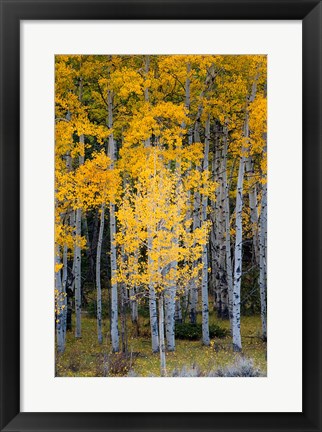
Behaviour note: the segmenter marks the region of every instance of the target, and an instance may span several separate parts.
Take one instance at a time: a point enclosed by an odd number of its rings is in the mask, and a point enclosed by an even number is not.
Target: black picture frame
[[[322,171],[321,154],[322,122],[322,3],[315,0],[172,0],[117,0],[112,1],[64,0],[1,0],[1,152],[0,159],[1,167],[0,258],[1,358],[0,427],[1,431],[149,431],[313,431],[322,431],[322,378],[321,352],[322,348],[321,259],[321,175]],[[20,413],[20,283],[19,262],[20,240],[20,151],[19,147],[20,75],[20,20],[33,20],[146,19],[248,19],[271,20],[294,19],[303,21],[303,413],[87,413]]]

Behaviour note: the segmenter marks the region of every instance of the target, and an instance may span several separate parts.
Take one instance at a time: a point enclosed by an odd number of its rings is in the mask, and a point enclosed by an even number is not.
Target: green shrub
[[[209,327],[209,332],[210,338],[223,338],[227,336],[228,335],[228,331],[226,329],[222,328],[216,324],[211,324]]]
[[[197,324],[186,323],[182,324],[176,324],[175,329],[175,335],[176,339],[191,340],[198,340],[202,338],[202,324]],[[209,325],[209,332],[210,338],[223,338],[227,336],[227,330],[222,328],[215,324]]]
[[[93,300],[88,303],[87,308],[88,316],[91,318],[97,318],[97,302],[94,300]],[[109,315],[109,303],[107,302],[102,302],[102,318],[107,318]]]
[[[140,317],[147,318],[149,318],[150,317],[149,308],[147,305],[141,304],[143,305],[139,305],[138,309],[138,313]]]

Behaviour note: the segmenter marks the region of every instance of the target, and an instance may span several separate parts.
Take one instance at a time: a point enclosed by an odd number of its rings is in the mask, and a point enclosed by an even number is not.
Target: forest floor
[[[106,336],[109,330],[109,322],[105,318],[103,332],[105,336],[102,346],[97,343],[97,334],[96,319],[85,314],[82,318],[82,338],[75,339],[73,331],[67,333],[66,348],[64,354],[56,354],[56,376],[65,377],[88,377],[121,376],[133,375],[138,376],[160,376],[159,353],[152,354],[148,319],[140,317],[140,337],[135,336],[133,328],[130,321],[127,322],[127,344],[128,354],[111,354],[110,342]],[[231,335],[220,339],[216,338],[211,340],[211,347],[202,346],[202,341],[176,340],[176,352],[166,352],[167,371],[170,376],[175,369],[180,370],[184,368],[198,367],[203,375],[217,367],[224,367],[233,363],[239,355],[233,352],[231,346]],[[260,369],[263,375],[267,373],[266,350],[266,344],[260,337],[261,321],[259,316],[242,316],[241,321],[241,327],[243,351],[243,356],[254,361],[254,366]],[[210,316],[210,324],[216,324],[223,328],[229,329],[229,321],[218,319],[213,312]]]

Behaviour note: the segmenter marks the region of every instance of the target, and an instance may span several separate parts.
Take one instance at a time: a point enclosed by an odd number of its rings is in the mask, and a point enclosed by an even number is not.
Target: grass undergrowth
[[[111,354],[111,347],[109,339],[109,321],[105,318],[103,327],[104,340],[102,346],[97,343],[97,334],[96,319],[84,314],[82,321],[82,338],[75,339],[73,331],[67,333],[66,348],[64,354],[56,354],[56,376],[67,377],[124,376],[128,375],[148,377],[160,375],[159,355],[151,353],[151,344],[148,319],[140,317],[140,335],[136,337],[135,330],[128,318],[127,323],[127,356],[120,354]],[[210,347],[203,346],[200,340],[176,340],[176,352],[166,352],[167,369],[170,375],[172,371],[184,368],[198,367],[203,375],[215,368],[224,368],[234,363],[240,355],[233,352],[231,346],[231,337],[229,333],[229,321],[218,319],[213,312],[210,316],[210,324],[215,325],[227,330],[227,336],[222,338],[212,338]],[[261,320],[259,316],[246,316],[241,318],[241,328],[243,351],[242,355],[252,360],[255,366],[265,375],[267,370],[266,361],[266,343],[260,339]]]

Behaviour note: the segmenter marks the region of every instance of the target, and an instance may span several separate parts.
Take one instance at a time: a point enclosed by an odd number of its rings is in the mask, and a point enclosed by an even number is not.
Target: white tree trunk
[[[190,302],[189,307],[190,321],[192,324],[196,324],[197,316],[198,294],[197,278],[192,278],[190,282]],[[200,194],[197,190],[194,193],[194,199],[193,222],[193,231],[200,227]],[[192,267],[196,268],[197,262],[194,262]]]
[[[232,329],[232,315],[233,293],[233,282],[232,269],[231,252],[230,229],[230,219],[229,196],[229,185],[227,181],[227,136],[225,131],[223,150],[223,193],[224,197],[223,210],[224,218],[225,240],[226,266],[227,282],[228,288],[229,310],[229,315],[231,323],[231,331]]]
[[[182,311],[180,298],[178,298],[175,303],[175,322],[178,323],[182,323]]]
[[[65,299],[64,294],[61,276],[61,270],[55,272],[55,287],[58,292],[57,303],[57,309],[58,311],[56,317],[56,323],[57,345],[57,349],[59,353],[63,353],[65,349],[65,342],[63,324],[63,316]],[[59,251],[57,251],[55,255],[55,264],[60,266],[60,260]]]
[[[245,165],[245,149],[243,145],[241,150],[241,154],[239,166],[237,186],[236,205],[236,231],[235,252],[234,275],[233,298],[233,342],[233,347],[234,351],[241,351],[242,347],[240,323],[240,310],[241,300],[240,293],[241,289],[242,267],[242,218],[243,196],[243,188]],[[248,107],[246,107],[244,131],[244,137],[247,141],[249,137],[249,118]],[[253,102],[256,95],[258,75],[256,76],[253,83],[249,102]]]
[[[256,265],[260,264],[259,263],[259,251],[258,228],[258,212],[257,193],[257,189],[256,184],[253,178],[254,176],[253,171],[253,161],[250,155],[246,160],[245,165],[246,163],[246,170],[248,179],[252,183],[249,189],[249,199],[250,215],[252,227],[253,241],[253,245],[255,261]]]
[[[216,126],[214,141],[214,156],[212,162],[212,171],[214,176],[214,180],[218,183],[218,185],[215,191],[215,199],[211,200],[213,216],[213,224],[210,236],[211,252],[212,286],[211,286],[214,299],[214,307],[216,310],[218,316],[221,317],[221,298],[219,278],[219,253],[220,245],[219,238],[220,222],[219,218],[220,200],[219,194],[220,190],[220,160],[221,162],[220,139],[218,130]]]
[[[130,299],[131,315],[131,319],[132,323],[136,326],[137,332],[138,334],[138,303],[136,299],[137,289],[136,287],[132,287],[134,288],[130,288]],[[135,254],[135,268],[137,268],[138,258],[138,251],[136,251]]]
[[[74,247],[74,251],[72,267],[72,281],[70,289],[74,292],[75,288],[75,245]],[[74,210],[73,209],[70,213],[70,226],[72,227],[73,231],[73,236],[75,236],[75,227],[76,215],[76,211]]]
[[[81,209],[76,209],[75,233],[77,237],[75,248],[74,260],[75,262],[75,310],[76,318],[75,337],[80,339],[81,335],[81,300],[82,296],[81,291],[81,249],[78,243],[81,235]]]
[[[103,203],[101,207],[100,224],[98,241],[97,245],[96,266],[96,278],[97,300],[97,328],[98,342],[101,344],[103,340],[102,331],[102,302],[101,279],[101,256],[103,237],[104,230],[105,214],[105,204]]]
[[[83,215],[82,220],[83,227],[83,231],[86,237],[86,246],[87,244],[86,251],[87,259],[89,264],[89,268],[88,272],[90,276],[90,278],[94,279],[95,275],[95,270],[94,272],[95,266],[94,261],[92,253],[92,246],[89,235],[87,219],[86,215]]]
[[[119,342],[118,319],[118,286],[116,281],[117,267],[117,258],[115,241],[116,229],[115,207],[115,203],[110,202],[110,245],[111,251],[110,255],[111,269],[111,332],[112,348],[113,352],[119,352]],[[109,129],[113,129],[113,98],[111,90],[108,90],[108,123]],[[109,156],[112,162],[110,168],[113,169],[116,158],[116,151],[113,133],[109,135]]]
[[[161,377],[165,377],[166,375],[166,363],[165,348],[164,327],[164,306],[163,293],[160,293],[159,304],[159,324],[160,346],[160,369]]]
[[[166,322],[165,320],[166,326],[166,335],[167,351],[175,351],[175,331],[174,327],[175,323],[175,299],[176,287],[177,286],[173,285],[167,289],[165,293],[166,298],[165,300]]]
[[[137,302],[135,298],[136,292],[136,288],[131,288],[130,291],[130,297],[131,315],[131,320],[133,324],[137,325],[138,317],[138,306]]]
[[[207,346],[210,344],[209,329],[209,312],[208,289],[208,261],[207,244],[202,245],[202,338],[203,344]],[[203,169],[204,171],[208,170],[209,140],[210,142],[210,118],[209,115],[206,121],[205,138],[204,160],[203,165]],[[207,215],[208,197],[203,195],[202,200],[202,219],[204,223],[207,219]]]
[[[149,284],[149,306],[150,320],[151,336],[152,348],[152,352],[155,353],[159,351],[159,345],[158,322],[156,296],[154,286],[151,281]],[[152,250],[152,237],[148,229],[148,250]],[[151,265],[151,261],[152,263],[151,257],[149,251],[148,253],[148,260]]]
[[[244,156],[241,156],[240,160],[237,185],[236,208],[236,229],[235,252],[234,280],[233,293],[233,321],[232,325],[233,335],[233,347],[234,351],[241,351],[242,347],[240,325],[240,294],[242,271],[242,216],[243,194],[243,188],[244,168],[245,160]]]
[[[157,310],[156,305],[156,298],[155,291],[153,285],[150,285],[149,292],[149,302],[150,322],[151,332],[152,352],[154,353],[158,352],[159,348],[158,322]]]
[[[187,115],[189,116],[190,106],[190,81],[191,65],[189,61],[186,66],[186,72],[187,74],[185,84],[185,107],[187,111]],[[192,291],[191,284],[191,280],[185,288],[183,298],[183,306],[185,311],[190,310],[190,320],[191,318],[191,289]],[[191,199],[191,191],[188,191],[188,207],[186,216],[186,220],[189,220],[191,217],[190,203]],[[193,141],[192,130],[190,126],[187,132],[188,138],[188,145],[191,145]],[[183,128],[187,127],[185,123],[182,124]],[[191,226],[187,230],[189,233],[191,230]],[[195,308],[193,313],[195,316]],[[182,320],[182,315],[181,318]]]
[[[219,287],[220,295],[221,313],[220,317],[223,319],[229,318],[229,303],[228,284],[227,275],[226,252],[225,227],[225,213],[224,209],[225,201],[223,179],[221,175],[220,190],[219,197],[220,203],[218,215],[219,216],[220,228],[218,233],[219,237],[219,266],[218,270],[219,278]],[[222,173],[224,164],[222,162],[221,167]]]
[[[176,306],[175,301],[176,293],[177,289],[175,280],[173,280],[170,285],[166,292],[166,299],[167,297],[166,306],[166,333],[167,351],[175,351],[175,318]],[[177,229],[176,224],[172,229],[173,237],[172,242],[175,246],[178,244]],[[178,264],[177,260],[173,260],[170,265],[170,271],[176,273]],[[179,164],[180,163],[176,162],[176,169],[178,173],[180,171]],[[179,184],[181,180],[179,175]],[[178,213],[181,211],[178,207]]]
[[[67,324],[67,280],[68,274],[67,267],[68,261],[67,263],[68,254],[68,250],[67,245],[64,245],[63,252],[63,268],[62,281],[62,285],[64,296],[64,304],[62,321],[64,342],[66,338]]]
[[[260,273],[259,280],[260,292],[261,310],[262,332],[262,336],[265,341],[267,338],[267,323],[266,290],[266,277],[267,247],[266,249],[267,237],[267,185],[266,182],[263,186],[262,195],[261,205],[260,226],[260,262],[259,260],[260,268]]]
[[[152,282],[150,282],[149,287],[149,308],[150,322],[151,334],[152,352],[155,353],[159,351],[159,341],[158,324],[157,307],[156,296],[154,286]],[[151,265],[151,256],[150,252],[152,249],[152,237],[151,230],[148,226],[148,237],[147,241],[148,245],[148,261]],[[149,56],[145,56],[145,74],[147,78],[149,71],[150,60]],[[149,103],[149,92],[147,86],[144,91],[145,102]],[[151,143],[150,137],[148,137],[145,142],[145,147],[150,147]]]
[[[82,302],[81,279],[81,251],[80,242],[82,223],[82,208],[76,209],[75,226],[75,234],[76,238],[75,247],[74,257],[75,273],[75,310],[76,318],[75,337],[80,339],[81,335],[81,306]],[[84,163],[84,157],[79,155],[79,167]],[[80,135],[79,142],[84,145],[84,135]]]

